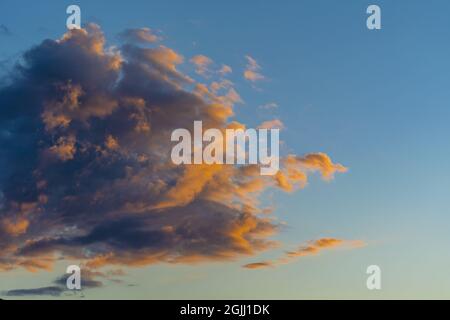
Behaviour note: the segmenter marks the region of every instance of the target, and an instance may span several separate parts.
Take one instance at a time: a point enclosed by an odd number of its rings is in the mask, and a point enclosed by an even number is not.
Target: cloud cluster
[[[326,179],[331,179],[336,172],[345,172],[345,166],[333,163],[327,155],[321,153],[286,157],[278,175],[261,177],[258,166],[195,165],[177,166],[170,161],[170,133],[177,128],[191,129],[195,120],[202,120],[204,128],[233,128],[246,126],[232,119],[235,104],[242,100],[230,81],[217,80],[215,86],[198,83],[178,69],[185,60],[182,55],[167,47],[149,43],[154,42],[149,29],[127,31],[120,46],[111,48],[105,46],[105,38],[98,26],[90,25],[86,29],[72,30],[57,40],[46,40],[27,51],[0,90],[0,165],[3,169],[0,173],[0,270],[9,270],[20,267],[33,271],[44,269],[49,270],[58,259],[77,259],[92,269],[113,265],[140,266],[155,263],[188,263],[234,259],[255,254],[278,245],[269,238],[280,229],[276,217],[266,214],[260,203],[261,194],[272,188],[287,191],[306,185],[309,173],[317,171]],[[57,288],[44,288],[49,294],[57,294]],[[251,78],[258,79],[254,63]],[[137,45],[135,39],[146,42],[146,47]]]

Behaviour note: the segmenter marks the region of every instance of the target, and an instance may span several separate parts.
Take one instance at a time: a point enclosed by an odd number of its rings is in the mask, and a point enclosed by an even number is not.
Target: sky
[[[448,137],[450,53],[450,3],[444,0],[424,1],[233,1],[39,1],[0,1],[0,191],[0,292],[3,298],[102,299],[450,299],[449,210],[450,170],[445,160],[450,156]],[[175,168],[164,163],[170,141],[167,135],[174,128],[191,124],[200,119],[212,127],[226,128],[231,124],[255,128],[264,123],[281,125],[281,174],[266,179],[245,168],[203,167]],[[87,286],[77,294],[58,288],[68,264],[81,264]],[[66,31],[66,7],[71,4],[80,5],[83,30]],[[368,30],[366,8],[376,3],[382,11],[382,30]],[[381,267],[381,290],[368,290],[366,268],[372,264]]]

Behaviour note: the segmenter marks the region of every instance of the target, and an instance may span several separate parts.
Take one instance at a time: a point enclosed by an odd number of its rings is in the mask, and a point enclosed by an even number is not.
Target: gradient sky
[[[267,201],[276,207],[275,215],[287,225],[273,238],[284,243],[281,248],[231,262],[200,263],[193,265],[154,264],[140,268],[125,268],[126,274],[120,283],[108,283],[104,287],[85,290],[85,298],[198,299],[418,298],[450,298],[449,210],[450,170],[446,160],[450,155],[449,101],[450,49],[450,3],[446,1],[317,1],[227,1],[222,3],[206,1],[45,1],[35,2],[2,0],[0,4],[0,23],[10,31],[0,34],[0,59],[7,68],[26,50],[47,38],[58,39],[65,32],[66,8],[69,4],[80,4],[83,23],[94,22],[102,28],[109,45],[114,45],[120,32],[128,28],[148,27],[160,31],[164,44],[188,59],[199,53],[232,67],[234,71],[229,77],[245,103],[235,107],[236,119],[252,127],[274,118],[282,120],[286,128],[280,135],[288,151],[301,155],[313,152],[325,152],[336,162],[347,166],[350,170],[325,183],[315,174],[305,189],[289,194],[278,192]],[[326,250],[315,256],[303,257],[290,264],[259,270],[244,269],[241,265],[279,257],[284,250],[323,237],[365,241],[366,246],[356,249]],[[0,291],[47,286],[56,277],[63,274],[68,262],[56,263],[52,272],[42,271],[34,274],[22,269],[0,273]],[[257,60],[266,79],[253,84],[243,78],[242,73],[246,66],[246,54]],[[366,7],[376,3],[382,8],[382,31],[369,31],[366,27]],[[366,267],[373,264],[380,265],[382,272],[382,291],[366,290]],[[257,106],[275,102],[279,108],[263,110]]]

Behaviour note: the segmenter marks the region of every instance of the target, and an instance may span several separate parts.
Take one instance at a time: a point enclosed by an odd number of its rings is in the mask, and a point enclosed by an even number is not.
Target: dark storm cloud
[[[234,259],[241,256],[252,255],[275,246],[268,238],[279,229],[275,218],[263,215],[257,199],[266,188],[276,187],[290,191],[305,184],[309,172],[318,171],[327,179],[346,168],[335,164],[324,154],[287,158],[280,174],[274,177],[262,177],[255,166],[239,167],[214,165],[174,166],[170,160],[170,133],[177,128],[192,128],[194,120],[202,120],[205,127],[225,128],[244,126],[228,120],[233,114],[233,88],[220,94],[210,91],[206,85],[197,83],[178,69],[185,59],[172,49],[162,46],[147,48],[128,43],[118,48],[105,48],[105,39],[98,26],[90,25],[85,29],[73,30],[57,40],[46,40],[26,52],[16,66],[8,82],[0,88],[0,141],[2,173],[0,179],[0,269],[9,270],[20,266],[30,270],[49,269],[56,260],[62,258],[78,259],[91,268],[109,265],[142,265],[159,262],[176,263]],[[51,287],[41,290],[56,293]]]

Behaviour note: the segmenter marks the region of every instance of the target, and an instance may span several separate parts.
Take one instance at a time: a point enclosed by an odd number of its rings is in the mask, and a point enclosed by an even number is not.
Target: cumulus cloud
[[[334,238],[321,238],[321,239],[310,241],[305,244],[300,246],[295,250],[285,252],[284,256],[281,257],[273,261],[265,261],[247,264],[242,267],[249,269],[262,269],[270,267],[275,267],[279,265],[290,263],[302,257],[311,256],[319,254],[321,251],[329,249],[344,248],[350,249],[359,248],[366,246],[364,242],[360,240],[345,240]]]
[[[144,27],[146,28],[141,28],[127,29],[122,32],[119,34],[119,38],[124,41],[138,44],[153,43],[160,41],[162,39],[157,35],[156,35],[152,29],[148,28]]]
[[[257,82],[266,78],[260,73],[261,68],[257,61],[252,57],[248,55],[246,55],[247,64],[244,73],[244,78],[249,81],[253,82]]]
[[[93,269],[114,265],[139,266],[155,263],[190,263],[231,260],[252,255],[278,246],[270,237],[280,230],[276,216],[264,214],[260,204],[262,194],[272,189],[291,191],[306,184],[309,174],[319,172],[324,179],[332,179],[335,173],[346,171],[345,166],[333,163],[325,153],[309,154],[302,157],[292,155],[283,159],[279,174],[275,176],[261,176],[258,165],[240,166],[197,165],[175,166],[170,159],[170,134],[177,128],[191,129],[195,120],[203,120],[203,128],[246,128],[233,118],[235,104],[242,101],[232,84],[224,82],[216,86],[201,84],[179,70],[185,59],[181,54],[165,46],[141,47],[129,42],[113,49],[105,47],[105,37],[98,26],[90,25],[85,29],[72,30],[57,40],[48,39],[26,51],[4,85],[0,87],[0,147],[2,151],[0,181],[0,270],[10,270],[21,267],[31,271],[50,270],[58,259],[78,260]],[[40,288],[46,293],[56,293],[55,288]]]
[[[230,66],[226,65],[222,65],[222,66],[219,71],[218,71],[220,75],[225,76],[227,74],[232,73],[232,68]]]

